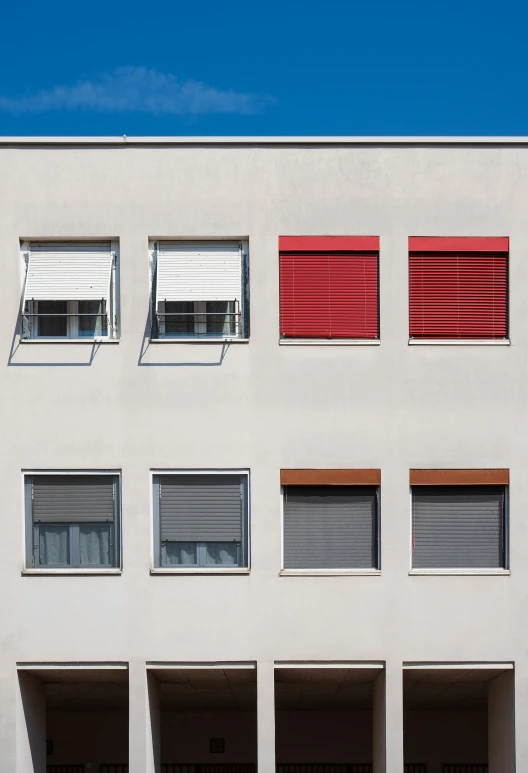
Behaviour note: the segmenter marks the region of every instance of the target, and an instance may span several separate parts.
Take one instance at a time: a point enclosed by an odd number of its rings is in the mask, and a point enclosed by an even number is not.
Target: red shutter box
[[[378,306],[378,267],[379,237],[353,237],[331,236],[297,237],[279,237],[280,265],[280,318],[281,336],[295,338],[338,338],[377,339],[379,335]]]
[[[505,339],[508,334],[508,238],[432,237],[410,237],[409,242],[409,261],[410,337],[418,339]]]

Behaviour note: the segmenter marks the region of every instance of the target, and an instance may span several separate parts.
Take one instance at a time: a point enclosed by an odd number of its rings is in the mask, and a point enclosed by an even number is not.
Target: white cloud
[[[260,112],[267,106],[274,103],[274,98],[266,94],[246,93],[230,90],[222,90],[195,80],[180,81],[175,75],[146,68],[129,66],[120,68],[93,81],[81,81],[71,86],[58,86],[15,98],[0,96],[0,110],[14,114],[80,110],[105,113],[146,113],[162,115],[236,114],[254,114]]]

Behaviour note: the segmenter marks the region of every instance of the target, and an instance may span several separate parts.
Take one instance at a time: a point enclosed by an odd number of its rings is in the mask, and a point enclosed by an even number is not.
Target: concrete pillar
[[[145,662],[129,662],[129,773],[160,773],[160,711],[159,684],[154,674],[147,672]]]
[[[492,680],[488,689],[488,763],[489,773],[516,773],[515,753],[515,674],[513,670],[501,675]]]
[[[257,719],[258,773],[275,773],[275,711],[274,688],[274,662],[260,661],[257,664]]]
[[[402,668],[400,663],[389,662],[375,680],[373,698],[373,773],[401,773],[403,769],[403,701]]]
[[[45,773],[46,767],[46,707],[45,684],[38,677],[20,670],[18,674],[19,686],[16,699],[16,773]]]

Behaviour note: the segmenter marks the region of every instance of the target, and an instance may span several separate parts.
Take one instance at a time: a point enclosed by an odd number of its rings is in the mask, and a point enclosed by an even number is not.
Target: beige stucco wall
[[[516,661],[518,727],[528,722],[526,592],[528,576],[528,452],[526,376],[528,361],[528,147],[472,147],[216,147],[5,147],[0,149],[0,373],[2,441],[0,459],[2,538],[0,545],[0,772],[13,772],[16,661],[354,660],[497,661]],[[379,234],[381,346],[278,346],[278,234]],[[511,346],[408,346],[407,243],[408,235],[489,235],[510,237]],[[230,346],[221,359],[221,345],[151,345],[141,359],[149,299],[147,240],[154,237],[249,237],[251,284],[251,342]],[[280,578],[280,467],[380,467],[382,471],[382,573],[380,577]],[[511,469],[511,577],[409,577],[409,471],[410,467],[506,467]],[[90,345],[21,345],[14,336],[21,291],[19,240],[23,237],[117,237],[120,243],[121,343],[99,347],[90,365]],[[23,547],[21,469],[118,468],[123,476],[123,574],[110,577],[22,577]],[[150,468],[251,468],[251,572],[249,576],[150,576],[151,529]],[[517,735],[517,769],[528,768],[528,740]]]

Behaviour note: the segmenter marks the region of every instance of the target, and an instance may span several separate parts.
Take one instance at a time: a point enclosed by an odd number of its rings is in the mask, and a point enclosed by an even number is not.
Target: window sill
[[[158,567],[150,569],[150,574],[153,575],[231,575],[250,575],[250,568],[235,568],[229,569],[211,568],[211,569],[196,567],[198,568],[173,568]]]
[[[22,570],[22,576],[70,576],[74,575],[79,576],[105,576],[122,575],[122,568],[117,568],[99,569],[95,568],[79,569],[81,568],[64,569],[60,568],[54,569],[36,568]]]
[[[381,342],[380,339],[326,339],[284,338],[279,338],[279,345],[296,346],[308,346],[312,345],[317,346],[379,346]]]
[[[430,339],[414,339],[410,338],[408,342],[410,346],[426,346],[430,345],[435,346],[445,346],[449,345],[454,346],[510,346],[511,342],[510,339]]]
[[[381,576],[381,570],[375,569],[370,569],[349,570],[345,569],[339,570],[314,570],[306,569],[292,570],[284,569],[279,572],[280,576],[289,576],[293,577],[298,576],[367,576]]]
[[[240,344],[249,343],[250,339],[248,338],[215,338],[165,338],[149,339],[149,344],[228,344]]]
[[[411,576],[510,576],[511,573],[509,569],[411,569],[408,574]]]
[[[42,338],[26,339],[20,338],[20,343],[25,345],[28,344],[44,344],[53,345],[58,344],[62,345],[69,344],[82,344],[84,345],[89,344],[93,346],[95,344],[119,344],[121,339],[93,338],[76,338],[64,339]]]

